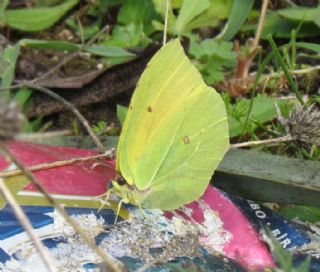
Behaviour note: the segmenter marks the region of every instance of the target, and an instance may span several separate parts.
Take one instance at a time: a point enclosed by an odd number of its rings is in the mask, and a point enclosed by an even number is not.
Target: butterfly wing
[[[204,191],[216,167],[228,148],[228,127],[224,104],[221,98],[214,89],[207,86],[203,81],[200,74],[185,55],[179,41],[174,40],[163,47],[150,61],[138,84],[130,104],[122,133],[120,137],[118,149],[117,168],[129,184],[134,185],[140,190],[148,190],[143,205],[154,208],[173,209],[200,197]]]

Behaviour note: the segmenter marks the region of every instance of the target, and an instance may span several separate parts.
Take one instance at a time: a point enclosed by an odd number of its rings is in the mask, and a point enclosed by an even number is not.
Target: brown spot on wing
[[[150,106],[148,106],[147,110],[148,112],[152,112],[152,107]]]
[[[188,136],[184,136],[183,139],[183,141],[185,145],[190,144],[190,140]]]

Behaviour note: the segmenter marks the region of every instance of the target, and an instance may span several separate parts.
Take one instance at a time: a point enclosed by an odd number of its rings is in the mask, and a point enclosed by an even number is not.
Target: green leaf
[[[3,61],[7,62],[6,63],[6,66],[4,72],[0,75],[1,81],[1,87],[4,88],[9,88],[11,85],[14,77],[16,62],[20,53],[20,45],[17,43],[16,45],[12,46],[11,45],[6,48],[3,53]],[[0,96],[4,97],[5,96],[9,97],[9,91],[2,91],[1,93],[0,91]]]
[[[233,50],[233,43],[224,41],[219,42],[212,39],[206,39],[199,43],[197,41],[191,40],[189,53],[196,59],[195,64],[202,74],[207,84],[213,84],[222,81],[224,78],[223,69],[230,67],[234,67],[236,63],[237,54]]]
[[[125,119],[128,109],[127,107],[122,106],[118,104],[117,107],[117,115],[119,119],[122,126],[123,126]]]
[[[173,34],[174,30],[173,28],[176,22],[176,17],[173,11],[173,7],[171,6],[173,5],[172,1],[169,1],[168,20],[168,32]],[[155,10],[162,16],[163,20],[165,19],[166,15],[166,7],[167,5],[166,1],[162,0],[152,0],[155,7]],[[157,22],[157,26],[158,25],[162,24],[160,25],[164,26],[164,24]],[[153,26],[155,23],[156,22],[153,22]]]
[[[28,88],[24,87],[22,88],[20,88],[15,94],[13,98],[14,101],[22,108],[24,107],[31,96],[32,92],[32,90]]]
[[[4,1],[0,1],[0,26],[5,25],[6,19],[5,11],[8,4],[9,4],[9,0],[2,0]]]
[[[319,6],[315,8],[301,7],[293,7],[285,9],[279,10],[276,12],[285,18],[290,20],[297,21],[313,22],[315,24],[319,27],[320,27],[320,16],[319,18],[320,10],[320,4]]]
[[[86,41],[86,40],[91,38],[97,33],[98,33],[101,28],[102,18],[100,18],[100,17],[95,20],[92,19],[90,23],[90,24],[83,25],[81,29],[78,23],[78,22],[74,16],[71,16],[65,20],[65,22],[77,35],[80,39]]]
[[[186,25],[190,22],[197,16],[207,9],[210,5],[210,4],[209,0],[198,0],[196,6],[193,0],[184,0],[178,16],[175,25],[175,30],[178,35],[180,35],[184,33]]]
[[[311,43],[303,42],[297,42],[294,44],[298,47],[301,47],[305,49],[308,49],[320,54],[320,44]]]
[[[271,120],[276,117],[276,113],[275,104],[276,103],[280,106],[285,103],[283,100],[269,97],[265,95],[259,95],[253,98],[253,104],[251,112],[249,118],[249,123],[246,129],[245,133],[252,133],[255,129],[257,127],[257,123],[264,123]],[[247,113],[250,105],[250,100],[241,98],[233,105],[229,105],[227,108],[230,134],[231,137],[239,136],[242,132],[243,127],[245,122]]]
[[[178,1],[169,2],[168,23],[168,33],[181,36],[181,35],[185,35],[189,36],[191,31],[198,28],[207,27],[213,27],[217,25],[220,19],[224,19],[228,17],[231,8],[232,0],[202,0],[197,2],[197,5],[194,5],[194,1],[188,0],[182,0]],[[166,12],[166,1],[160,0],[153,0],[154,5],[157,12],[161,15],[163,20],[164,20]],[[157,21],[153,21],[152,24],[156,30],[163,31],[164,26],[163,22]],[[178,16],[176,18],[175,13],[178,12]]]
[[[52,50],[65,51],[73,52],[79,49],[80,45],[78,45],[65,41],[60,41],[52,40],[48,41],[48,40],[28,39],[23,39],[19,42],[21,46],[23,46],[31,48],[48,49]]]
[[[194,56],[199,59],[205,57],[203,56],[212,57],[214,56],[223,60],[235,60],[237,56],[237,55],[233,50],[233,43],[224,41],[218,42],[212,39],[206,39],[199,43],[191,43],[190,50],[190,54]]]
[[[141,24],[132,23],[124,26],[118,25],[117,25],[113,28],[112,32],[112,36],[108,36],[110,37],[104,41],[103,44],[107,45],[111,45],[123,47],[127,47],[144,46],[150,43],[150,39],[144,35],[143,30],[143,25]]]
[[[313,223],[320,222],[320,209],[318,208],[305,206],[291,205],[289,206],[285,206],[281,208],[277,211],[284,216],[290,219],[298,219],[301,221],[307,221]]]
[[[230,15],[228,20],[225,26],[220,35],[220,39],[225,40],[231,40],[234,36],[239,30],[247,18],[252,7],[254,2],[253,0],[234,0]]]
[[[72,52],[79,50],[82,46],[78,44],[73,44],[69,42],[61,41],[51,41],[31,39],[24,39],[20,41],[21,46],[26,46],[32,48],[37,48],[64,51],[66,50]],[[83,49],[85,51],[92,54],[107,57],[134,57],[135,55],[121,48],[116,46],[106,45],[95,45],[95,44]]]
[[[61,4],[53,7],[44,8],[22,9],[7,10],[5,14],[6,18],[6,22],[10,27],[18,29],[24,31],[37,31],[45,29],[51,26],[55,23],[69,10],[76,5],[80,1],[76,0],[68,0]]]
[[[283,271],[284,272],[307,272],[309,271],[310,259],[311,256],[307,257],[306,258],[299,266],[295,265],[294,262],[293,257],[291,252],[283,248],[282,247],[278,240],[274,236],[270,230],[268,235],[271,239],[274,250],[273,251],[275,259],[278,265],[278,268],[272,270],[272,271],[279,272]]]
[[[271,34],[275,37],[284,38],[290,38],[292,30],[299,28],[300,21],[296,21],[290,20],[280,16],[278,13],[271,11],[266,17],[261,35],[261,39],[266,39],[267,34]],[[297,37],[311,37],[320,35],[320,30],[314,23],[310,22],[305,22],[305,20],[297,33]],[[242,29],[243,32],[250,31],[255,31],[257,27],[257,24],[247,24]]]
[[[84,50],[95,55],[97,55],[107,57],[134,57],[135,55],[126,51],[121,48],[116,46],[106,45],[93,45]]]
[[[227,18],[229,15],[231,10],[232,4],[232,0],[211,0],[210,2],[210,6],[203,12],[198,16],[196,17],[185,26],[185,32],[189,31],[190,32],[194,29],[196,29],[204,27],[214,27],[218,25],[219,20],[223,20]]]
[[[156,20],[160,18],[159,14],[156,12],[155,7],[152,1],[148,0],[125,0],[122,5],[119,11],[117,18],[117,23],[124,25],[128,25],[133,23],[143,25],[142,30],[147,35],[151,34],[154,30],[151,24],[152,20]]]

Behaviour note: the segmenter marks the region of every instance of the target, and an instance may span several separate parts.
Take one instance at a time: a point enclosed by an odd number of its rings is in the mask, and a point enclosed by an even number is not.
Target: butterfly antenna
[[[148,216],[144,210],[140,202],[137,203],[137,204],[139,208],[140,211],[145,218],[148,218]]]
[[[124,201],[124,199],[121,199],[118,205],[116,216],[114,223],[115,224],[116,224],[118,219],[121,208]]]

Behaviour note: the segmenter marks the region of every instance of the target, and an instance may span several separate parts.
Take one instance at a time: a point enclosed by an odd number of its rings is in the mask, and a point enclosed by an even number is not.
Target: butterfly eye
[[[127,183],[125,179],[123,177],[119,177],[117,180],[117,183],[122,186],[126,184]]]

